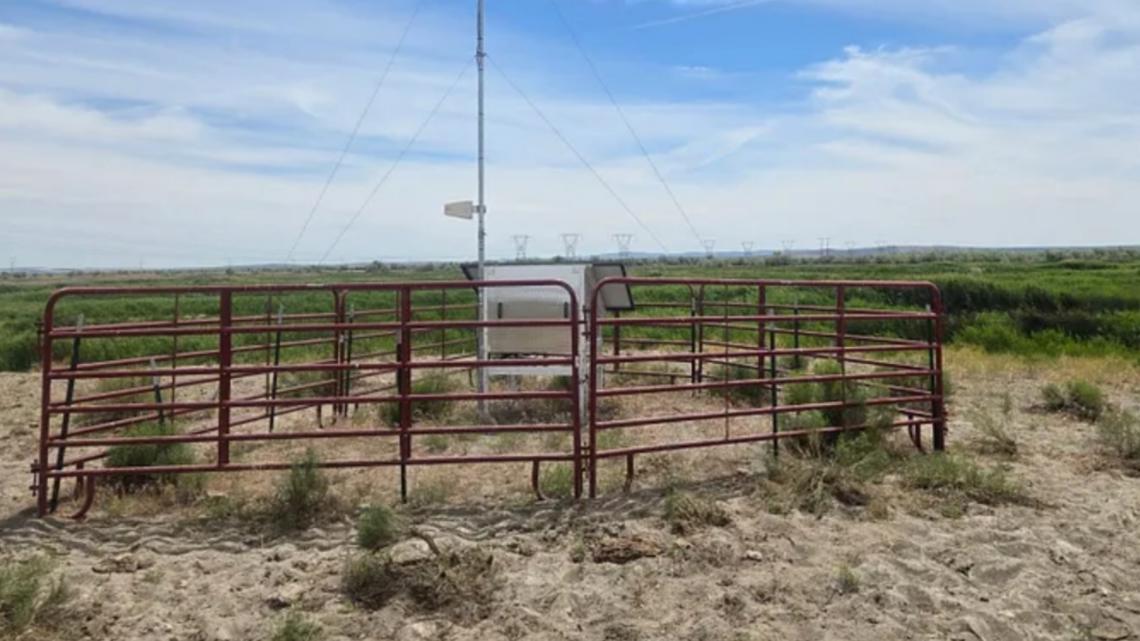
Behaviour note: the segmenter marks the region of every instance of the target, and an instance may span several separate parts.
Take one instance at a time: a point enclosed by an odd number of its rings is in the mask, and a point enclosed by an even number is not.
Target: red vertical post
[[[698,350],[697,300],[693,293],[692,286],[689,284],[690,304],[690,318],[693,319],[690,325],[690,353],[696,353]],[[690,359],[690,381],[695,384],[699,382],[699,374],[696,359]]]
[[[397,374],[397,384],[399,411],[401,499],[407,501],[407,463],[411,456],[411,443],[410,430],[412,423],[412,403],[408,397],[412,392],[412,379],[411,364],[412,356],[410,323],[412,319],[411,288],[404,286],[399,291],[400,316],[399,342],[397,346],[397,356],[399,363]]]
[[[699,383],[703,382],[704,360],[696,355],[703,354],[704,324],[704,312],[705,308],[704,303],[705,285],[701,284],[697,298],[697,332],[696,343],[693,359],[696,369],[696,382]]]
[[[836,287],[836,354],[842,378],[840,382],[841,397],[843,404],[841,416],[844,428],[848,427],[848,412],[847,404],[848,398],[847,389],[845,349],[846,337],[846,325],[845,306],[846,288],[841,285]]]
[[[50,437],[50,418],[52,355],[52,347],[53,317],[55,300],[51,299],[45,309],[42,328],[41,355],[41,387],[40,432],[38,460],[36,471],[37,511],[40,518],[48,514],[48,441]]]
[[[579,333],[580,329],[579,316],[580,310],[579,303],[573,290],[567,290],[570,301],[570,310],[569,329],[571,336],[571,386],[573,398],[571,404],[571,415],[573,458],[574,492],[575,499],[581,498],[583,489],[582,480],[581,433],[581,380],[579,363],[581,345]]]
[[[344,364],[344,356],[346,348],[344,332],[341,327],[346,322],[345,305],[345,296],[343,292],[335,292],[334,297],[335,315],[334,322],[336,326],[334,333],[334,347],[333,360],[337,368],[332,372],[335,401],[332,408],[334,419],[347,411],[340,399],[344,397],[344,387],[343,370],[339,368]]]
[[[935,360],[934,388],[935,396],[933,403],[933,447],[935,451],[943,451],[945,447],[946,417],[944,393],[943,352],[942,346],[943,340],[943,305],[939,289],[935,286],[931,286],[931,311],[934,315],[934,329],[932,339],[934,344]]]
[[[597,437],[596,439],[598,377],[597,356],[598,322],[598,302],[600,298],[600,282],[589,295],[589,311],[590,317],[589,328],[589,367],[588,378],[589,382],[588,399],[588,439],[587,462],[589,482],[589,498],[595,498],[597,494],[597,476],[596,471]]]
[[[229,444],[230,416],[232,349],[232,291],[225,289],[220,292],[219,305],[219,356],[218,423],[217,463],[220,467],[229,464]]]
[[[172,337],[171,360],[171,376],[170,401],[172,404],[177,403],[177,370],[179,337],[177,331],[179,325],[180,311],[180,297],[178,293],[174,294],[173,311],[173,329],[176,331]],[[171,425],[174,425],[176,412],[171,411]]]
[[[621,326],[616,324],[613,328],[613,355],[616,357],[620,356],[621,352]],[[620,363],[615,362],[613,365],[613,371],[617,373],[620,369]],[[613,314],[615,319],[620,317],[620,310],[614,310]]]
[[[757,329],[758,333],[757,339],[758,357],[758,379],[767,379],[765,351],[767,334],[766,322],[763,320],[759,320]],[[767,316],[766,291],[765,285],[758,285],[758,305],[757,307],[758,315],[763,316]],[[763,397],[761,388],[761,393],[757,395],[758,400]]]
[[[447,351],[446,330],[446,326],[440,326],[440,360],[447,360]],[[447,292],[449,291],[445,288],[441,290],[441,303],[440,320],[444,322],[448,321],[447,304]]]

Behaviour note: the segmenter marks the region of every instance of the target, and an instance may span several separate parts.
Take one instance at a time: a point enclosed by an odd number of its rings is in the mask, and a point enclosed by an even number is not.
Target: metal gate
[[[946,423],[942,392],[942,309],[938,289],[930,283],[863,281],[794,281],[620,278],[599,281],[588,301],[578,301],[568,284],[554,280],[311,285],[126,288],[69,288],[54,292],[45,309],[42,336],[42,390],[39,453],[32,467],[39,514],[55,511],[64,479],[75,479],[84,513],[93,501],[97,480],[138,475],[289,469],[291,462],[282,458],[244,459],[236,449],[283,442],[345,444],[351,455],[320,460],[326,468],[383,467],[398,469],[401,496],[407,496],[409,467],[485,463],[529,463],[531,485],[538,494],[541,463],[570,465],[574,497],[597,495],[598,461],[624,458],[629,482],[637,455],[769,441],[777,452],[780,440],[866,429],[873,410],[878,426],[906,429],[919,449],[928,425],[934,450],[943,449]],[[477,291],[523,287],[563,291],[570,314],[564,319],[477,320]],[[494,327],[525,327],[568,333],[569,353],[479,361],[474,354],[478,333]],[[604,404],[681,393],[695,399],[691,409],[612,417],[598,411]],[[526,387],[498,382],[479,390],[480,369],[566,370],[570,375]],[[192,446],[198,460],[138,466],[118,455],[134,446]],[[625,284],[634,291],[635,310],[607,317],[597,304],[603,286]],[[486,451],[436,446],[479,436],[502,436],[502,447]],[[833,392],[828,398],[811,398],[795,391],[812,386]],[[604,434],[631,434],[626,443],[614,444]],[[837,419],[807,426],[804,416]],[[579,368],[579,354],[588,356],[589,376]],[[506,420],[494,408],[511,405]],[[589,339],[582,353],[582,323]],[[90,319],[125,318],[96,324]],[[715,435],[702,425],[719,425]]]
[[[590,313],[590,367],[601,374],[590,377],[587,459],[590,497],[597,496],[598,461],[624,457],[626,464],[626,488],[632,481],[636,455],[769,441],[777,456],[780,440],[822,437],[872,428],[907,429],[916,447],[922,450],[922,429],[929,425],[934,450],[943,450],[945,437],[942,365],[942,305],[939,290],[932,283],[887,281],[807,281],[634,278],[606,278],[593,290],[594,301],[604,285],[621,283],[632,288],[636,311],[616,318]],[[705,397],[706,398],[680,409],[661,402],[648,404],[658,410],[648,415],[604,419],[598,405],[606,399]],[[650,433],[649,437],[623,439],[618,445],[601,444],[602,435]],[[718,408],[707,397],[719,395],[723,402]]]
[[[535,369],[553,366],[569,368],[571,382],[579,379],[579,304],[571,288],[559,281],[533,281],[449,282],[299,286],[115,288],[69,288],[54,292],[45,309],[42,334],[42,390],[39,453],[33,469],[38,510],[41,516],[57,508],[61,480],[74,478],[85,499],[81,514],[91,506],[97,479],[128,476],[289,469],[289,460],[238,461],[230,454],[234,445],[264,442],[350,439],[359,444],[357,457],[319,461],[322,468],[399,467],[401,495],[406,497],[409,466],[472,463],[530,462],[536,488],[540,462],[566,461],[574,468],[574,496],[581,496],[582,461],[578,433],[580,403],[576,384],[541,390],[476,389],[447,382],[490,365]],[[563,290],[571,313],[567,319],[476,320],[476,291],[517,287]],[[478,361],[473,354],[477,333],[485,328],[522,326],[568,332],[569,354],[512,360]],[[557,451],[481,452],[442,456],[416,445],[428,439],[482,434],[566,434]],[[501,424],[487,418],[486,403],[561,402],[563,422]],[[106,464],[109,456],[141,446],[169,447],[182,444],[193,446],[204,461],[154,465]],[[112,313],[107,304],[152,309],[167,319],[91,324],[82,319]],[[432,423],[420,410],[444,404],[475,406],[464,425]],[[287,414],[315,410],[315,419],[285,431],[280,424]],[[378,419],[343,428],[341,418],[374,407]],[[77,322],[60,326],[55,321],[69,305]],[[390,452],[376,445],[379,441],[393,444]]]

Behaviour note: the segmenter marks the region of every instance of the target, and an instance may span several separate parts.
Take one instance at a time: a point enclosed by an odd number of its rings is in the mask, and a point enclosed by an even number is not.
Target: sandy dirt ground
[[[86,522],[33,517],[29,467],[37,443],[38,379],[35,374],[0,374],[0,558],[49,553],[76,594],[58,625],[34,631],[28,638],[221,641],[268,638],[289,608],[321,625],[323,639],[582,639],[617,641],[645,639],[739,640],[788,639],[1120,640],[1140,638],[1140,482],[1103,463],[1091,425],[1034,410],[1043,383],[1081,376],[1102,383],[1114,404],[1134,407],[1140,399],[1140,375],[1134,366],[1100,360],[1025,363],[954,350],[947,361],[954,383],[950,440],[954,448],[990,466],[1005,462],[1037,503],[1032,506],[969,506],[961,516],[944,516],[936,501],[886,483],[883,494],[892,498],[886,515],[840,506],[820,516],[802,513],[771,514],[759,475],[762,458],[756,447],[641,462],[632,493],[620,492],[620,471],[609,470],[603,498],[591,502],[535,501],[528,497],[526,466],[418,470],[413,485],[449,487],[447,501],[408,510],[408,519],[447,552],[477,549],[490,556],[492,589],[485,608],[426,610],[406,593],[371,611],[352,604],[340,591],[345,562],[355,553],[353,519],[346,515],[296,536],[274,537],[236,522],[201,518],[202,509],[157,502],[143,507],[103,496]],[[724,507],[731,523],[678,534],[663,520],[664,475]],[[1021,453],[1009,462],[977,453],[973,415],[979,410],[998,412],[1005,393],[1013,400],[1012,426]],[[350,504],[394,497],[390,470],[334,473],[336,491]],[[272,489],[274,474],[249,474],[210,480],[210,496],[264,493]],[[398,544],[394,555],[413,560],[431,553],[414,537]],[[245,453],[252,458],[275,456],[272,445]]]

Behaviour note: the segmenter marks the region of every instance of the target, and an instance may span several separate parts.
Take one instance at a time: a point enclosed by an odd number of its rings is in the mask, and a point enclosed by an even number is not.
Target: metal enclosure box
[[[563,289],[555,287],[528,287],[524,288],[487,288],[484,298],[484,317],[490,320],[509,319],[545,320],[568,319],[571,314],[569,298]],[[504,328],[489,328],[486,333],[488,355],[493,358],[517,355],[569,355],[571,351],[570,337],[564,328],[548,327],[508,327]],[[573,289],[579,306],[579,319],[593,285],[592,272],[588,264],[557,264],[553,265],[496,265],[487,267],[485,281],[547,279],[564,281]]]

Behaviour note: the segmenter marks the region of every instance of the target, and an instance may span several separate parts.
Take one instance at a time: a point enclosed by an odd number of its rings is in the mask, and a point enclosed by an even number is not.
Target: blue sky
[[[532,256],[559,253],[561,232],[581,233],[580,254],[614,250],[614,233],[634,233],[637,251],[695,251],[705,238],[730,251],[749,241],[762,248],[813,247],[826,235],[835,247],[876,244],[1069,245],[1140,243],[1140,3],[1130,0],[488,0],[488,153],[489,253],[513,257],[512,234],[530,234]],[[83,267],[211,265],[281,261],[288,255],[338,155],[408,23],[407,38],[341,169],[296,247],[297,262],[468,258],[475,252],[471,224],[441,217],[441,203],[474,197],[475,74],[472,65],[474,0],[309,1],[9,0],[0,9],[0,208],[4,217],[0,259],[26,266]],[[574,31],[652,158],[646,160],[558,14]],[[529,105],[527,97],[591,166],[587,168]],[[393,164],[419,128],[424,128],[393,171]]]

